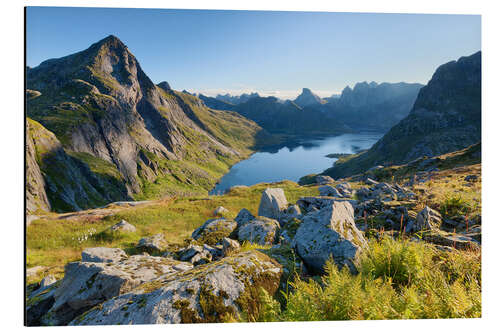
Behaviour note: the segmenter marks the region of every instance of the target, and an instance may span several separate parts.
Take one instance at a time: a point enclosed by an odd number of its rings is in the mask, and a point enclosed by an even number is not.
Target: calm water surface
[[[358,134],[347,134],[319,139],[304,139],[288,143],[273,150],[257,152],[248,159],[235,164],[227,174],[222,177],[220,181],[211,192],[211,194],[221,194],[226,190],[235,185],[246,185],[248,186],[264,182],[274,182],[284,180],[298,181],[302,176],[313,173],[319,173],[332,166],[337,159],[324,157],[331,153],[356,153],[357,151],[370,148],[383,134],[377,133],[360,133]]]

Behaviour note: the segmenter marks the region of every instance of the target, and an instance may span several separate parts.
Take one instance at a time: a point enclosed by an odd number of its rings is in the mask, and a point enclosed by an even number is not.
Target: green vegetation
[[[406,240],[395,240],[387,237],[379,241],[371,240],[368,251],[362,256],[358,275],[351,275],[345,267],[341,272],[331,260],[326,266],[326,275],[319,280],[315,279],[304,280],[298,279],[292,283],[293,291],[285,297],[286,303],[280,306],[278,302],[263,290],[260,296],[263,303],[259,320],[264,321],[301,321],[379,319],[450,318],[476,318],[481,316],[481,275],[480,252],[464,251],[442,252],[429,245]]]
[[[165,199],[141,206],[127,208],[114,206],[107,208],[86,212],[62,214],[49,213],[38,220],[33,221],[27,230],[27,266],[32,267],[40,265],[48,268],[42,274],[36,277],[32,282],[40,280],[45,275],[52,273],[60,276],[66,263],[80,259],[81,252],[84,248],[97,246],[116,247],[122,248],[131,253],[140,238],[161,232],[172,246],[181,246],[185,239],[190,237],[192,232],[209,218],[214,218],[213,212],[218,206],[222,206],[229,210],[228,218],[234,218],[243,207],[250,210],[252,214],[257,215],[261,195],[263,190],[270,186],[283,188],[289,201],[294,202],[301,196],[318,195],[317,187],[300,186],[290,180],[272,184],[260,184],[246,188],[236,188],[223,196],[210,196],[206,195]],[[123,219],[137,227],[136,233],[101,233],[108,228]]]

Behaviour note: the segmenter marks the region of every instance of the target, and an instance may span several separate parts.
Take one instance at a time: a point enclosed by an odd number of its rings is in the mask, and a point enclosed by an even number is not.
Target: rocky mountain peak
[[[159,83],[158,86],[159,87],[166,91],[172,90],[171,89],[171,88],[168,82],[167,81],[163,81]]]
[[[311,105],[322,104],[322,100],[319,96],[315,94],[308,88],[303,88],[301,93],[294,101],[295,103],[301,107],[303,107]]]

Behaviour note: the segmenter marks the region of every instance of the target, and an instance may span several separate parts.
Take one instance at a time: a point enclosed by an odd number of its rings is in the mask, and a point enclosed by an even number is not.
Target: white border
[[[387,0],[367,1],[355,0],[334,2],[330,1],[275,1],[255,0],[242,2],[228,1],[161,1],[143,0],[139,2],[130,0],[66,1],[54,0],[36,1],[3,2],[0,12],[2,28],[1,75],[1,93],[2,101],[0,110],[2,159],[0,174],[2,178],[0,194],[2,233],[2,283],[3,291],[0,303],[1,325],[5,331],[35,329],[22,327],[23,309],[22,291],[23,287],[23,228],[23,67],[24,61],[23,36],[23,6],[68,6],[164,8],[282,10],[357,12],[416,13],[482,14],[483,86],[483,279],[483,318],[475,320],[438,320],[288,323],[254,324],[237,324],[124,326],[69,328],[69,330],[118,332],[134,330],[163,331],[167,329],[174,332],[203,331],[231,332],[235,330],[246,332],[257,330],[303,331],[316,330],[382,331],[415,332],[425,330],[430,332],[441,331],[468,332],[491,331],[495,324],[499,322],[498,300],[500,296],[497,280],[499,275],[498,260],[499,250],[498,246],[499,224],[496,206],[500,184],[496,170],[500,153],[498,147],[499,143],[498,128],[500,114],[498,89],[500,55],[498,50],[499,12],[495,1],[423,0],[415,1]],[[43,330],[68,330],[64,328],[44,328]]]

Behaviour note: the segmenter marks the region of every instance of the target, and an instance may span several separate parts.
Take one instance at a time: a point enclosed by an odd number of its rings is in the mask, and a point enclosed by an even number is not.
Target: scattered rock
[[[223,248],[223,256],[227,256],[232,253],[237,251],[240,249],[240,245],[238,241],[225,237],[222,242]]]
[[[136,247],[137,248],[148,253],[155,253],[160,252],[165,250],[167,244],[164,238],[164,234],[155,234],[155,235],[148,237],[141,238],[138,243]]]
[[[57,281],[54,275],[48,275],[41,280],[40,285],[40,289],[44,289],[51,285]]]
[[[228,213],[230,213],[228,212],[230,211],[225,208],[221,206],[217,207],[214,211],[214,216],[222,216]]]
[[[211,248],[212,247],[207,248],[203,246],[197,245],[191,245],[186,248],[178,252],[179,260],[189,262],[195,265],[205,264],[211,261],[214,253],[215,249]]]
[[[348,202],[335,201],[316,212],[311,213],[305,216],[296,233],[294,240],[294,244],[298,254],[303,260],[306,265],[312,272],[321,273],[327,260],[332,256],[336,264],[340,267],[347,266],[353,274],[357,272],[356,265],[360,252],[367,244],[362,233],[357,228],[354,222],[354,211],[352,205]]]
[[[464,180],[468,182],[477,182],[478,180],[478,176],[476,175],[469,175],[465,177]]]
[[[122,249],[116,248],[97,247],[93,248],[88,248],[83,251],[81,255],[83,262],[100,262],[104,263],[109,262],[117,262],[124,259],[128,257],[126,253]]]
[[[415,223],[412,230],[406,230],[409,232],[413,231],[430,230],[437,230],[440,228],[442,221],[441,214],[438,212],[426,206],[423,210],[418,213]]]
[[[237,226],[239,227],[255,219],[255,215],[254,217],[247,209],[244,208],[240,210],[240,211],[236,217],[235,220],[237,222]]]
[[[213,322],[224,322],[228,315],[239,319],[242,311],[256,317],[260,306],[258,294],[261,287],[271,295],[275,294],[279,286],[282,270],[281,266],[274,260],[259,251],[247,251],[203,266],[199,266],[191,270],[170,276],[163,277],[135,288],[135,290],[105,302],[72,321],[69,325],[150,324]]]
[[[378,182],[368,177],[365,179],[365,183],[368,185],[377,185],[378,183]]]
[[[115,232],[136,232],[136,227],[133,225],[124,220],[121,220],[121,221],[110,227],[109,230]]]
[[[323,185],[325,186],[321,186],[318,188],[320,195],[321,196],[325,196],[341,198],[343,197],[341,193],[334,187],[330,185]]]
[[[175,266],[181,262],[165,258],[141,255],[135,255],[118,262],[107,263],[101,262],[73,262],[66,265],[65,270],[65,275],[54,294],[55,301],[48,312],[40,319],[43,325],[64,325],[85,311],[95,305],[124,293],[128,292],[137,286],[160,276],[176,273]]]
[[[279,231],[280,225],[278,221],[276,220],[261,216],[258,216],[257,218],[239,228],[238,233],[238,238],[240,242],[247,241],[251,243],[255,243],[263,245],[269,245],[273,244]]]
[[[262,194],[258,212],[258,215],[274,219],[279,219],[281,212],[285,210],[288,206],[288,203],[284,193],[283,189],[279,188],[267,188]]]
[[[39,271],[45,268],[46,267],[40,266],[34,266],[34,267],[26,269],[26,274],[27,278],[29,278],[37,275]]]
[[[465,235],[448,233],[440,230],[431,230],[423,233],[422,238],[424,241],[439,245],[450,247],[461,250],[478,249],[480,248],[480,244],[472,238]]]
[[[318,175],[315,179],[317,184],[322,185],[324,185],[335,182],[335,180],[331,177],[330,176]]]
[[[210,245],[214,245],[220,242],[224,237],[228,237],[237,227],[237,223],[231,220],[227,220],[224,218],[220,218],[216,219],[212,219],[208,220],[201,226],[195,230],[192,234],[192,238],[206,244]]]

